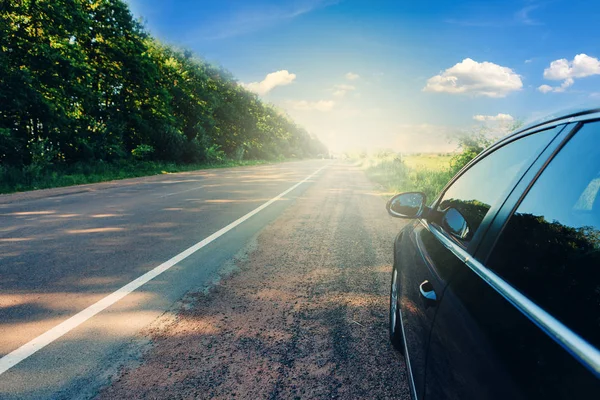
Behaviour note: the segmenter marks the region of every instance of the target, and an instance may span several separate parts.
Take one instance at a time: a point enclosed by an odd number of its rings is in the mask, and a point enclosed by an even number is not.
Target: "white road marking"
[[[159,198],[169,197],[170,196],[188,192],[198,190],[204,188],[204,185],[190,189],[185,190],[177,192],[170,193],[163,195],[159,196]]]
[[[134,291],[207,245],[232,229],[236,227],[306,182],[330,164],[320,168],[301,181],[267,202],[216,232],[177,255],[146,273],[85,309],[13,351],[0,359],[0,375],[46,346],[53,342]]]

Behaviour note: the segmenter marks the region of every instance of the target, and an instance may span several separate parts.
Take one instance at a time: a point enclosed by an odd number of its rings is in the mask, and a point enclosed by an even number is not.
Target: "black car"
[[[405,355],[412,395],[416,399],[600,399],[600,109],[577,112],[539,122],[504,138],[486,150],[459,172],[428,207],[424,193],[413,192],[396,195],[387,204],[391,216],[414,219],[399,232],[394,243],[394,260],[390,300],[390,338],[395,347]]]

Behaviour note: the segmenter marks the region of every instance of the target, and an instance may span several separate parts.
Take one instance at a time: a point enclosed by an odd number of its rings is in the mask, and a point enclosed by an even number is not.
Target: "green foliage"
[[[229,72],[194,57],[192,53],[166,46],[153,39],[132,16],[123,0],[23,0],[3,2],[0,8],[0,166],[14,168],[55,166],[57,171],[82,163],[108,162],[113,164],[126,160],[184,163],[218,162],[227,159],[276,159],[294,157],[309,157],[328,153],[324,146],[280,111],[260,101],[257,96],[240,86]]]
[[[141,144],[136,147],[136,148],[132,150],[132,155],[135,159],[140,160],[149,160],[154,153],[155,152],[154,147],[145,144]]]
[[[420,191],[425,193],[430,202],[436,198],[443,188],[452,177],[454,175],[448,166],[435,169],[429,169],[420,164],[410,167],[406,161],[406,156],[404,160],[400,160],[394,156],[384,156],[386,157],[361,159],[361,165],[370,179],[382,185],[388,193],[397,193],[409,191]]]
[[[450,164],[450,169],[454,175],[457,173],[466,165],[487,147],[495,141],[495,138],[488,136],[485,132],[481,131],[480,132],[468,134],[463,134],[455,137],[461,151],[452,157]]]
[[[425,193],[430,201],[436,198],[451,179],[467,164],[486,148],[495,142],[496,138],[491,135],[484,128],[478,132],[473,132],[456,136],[455,138],[461,151],[451,156],[447,154],[438,154],[401,156],[392,154],[388,152],[381,152],[367,159],[363,154],[352,157],[358,160],[370,178],[382,185],[388,191],[394,193],[409,191],[420,191]],[[522,124],[517,121],[511,126],[511,130],[517,130]]]
[[[409,167],[416,169],[441,170],[447,169],[454,154],[423,153],[418,155],[413,154],[409,155],[396,155],[395,157],[396,161],[403,161]]]
[[[225,152],[221,150],[219,145],[213,144],[207,149],[206,150],[206,160],[210,163],[220,162],[224,160],[225,158]]]
[[[106,181],[152,175],[196,170],[201,169],[253,165],[263,164],[267,161],[247,160],[237,162],[227,160],[217,163],[204,163],[180,164],[158,161],[143,161],[121,160],[116,162],[110,163],[99,161],[54,165],[46,168],[33,164],[22,167],[0,165],[0,193],[8,193],[22,191],[101,182]]]
[[[455,174],[457,173],[466,165],[480,153],[472,149],[468,149],[461,152],[453,156],[450,162],[450,167],[451,171]]]
[[[53,163],[57,158],[57,151],[52,144],[49,139],[45,138],[39,138],[36,140],[32,140],[28,145],[28,149],[31,156],[31,164],[28,166],[34,167],[38,167],[43,168],[53,164]]]
[[[4,128],[0,128],[0,165],[2,165],[2,161],[9,164],[19,164],[21,160],[20,157],[23,152],[21,148],[24,143],[20,143],[16,137],[12,135],[10,129]]]
[[[450,163],[450,168],[454,175],[457,173],[466,165],[480,153],[495,142],[498,138],[497,135],[493,135],[490,130],[490,129],[484,126],[477,131],[473,132],[464,133],[456,136],[455,139],[459,146],[460,152],[454,155]],[[515,131],[523,125],[522,121],[516,120],[507,127],[504,128],[509,132]]]

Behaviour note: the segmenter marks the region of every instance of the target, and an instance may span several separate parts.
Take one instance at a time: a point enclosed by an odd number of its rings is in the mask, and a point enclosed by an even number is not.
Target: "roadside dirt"
[[[386,215],[383,201],[361,171],[352,166],[331,166],[311,188],[258,236],[256,247],[238,266],[238,270],[207,292],[190,295],[172,323],[154,329],[147,334],[155,345],[144,355],[141,365],[126,370],[98,395],[99,399],[127,398],[132,399],[191,399],[195,398],[244,399],[316,399],[329,398],[352,399],[409,399],[404,360],[390,347],[387,335],[388,290],[392,259],[392,241],[401,224]]]

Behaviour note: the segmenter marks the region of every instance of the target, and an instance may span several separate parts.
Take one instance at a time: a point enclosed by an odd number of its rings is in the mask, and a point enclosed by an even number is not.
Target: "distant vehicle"
[[[600,108],[575,112],[533,124],[504,138],[486,150],[459,172],[428,207],[424,193],[415,192],[396,195],[386,205],[391,216],[413,220],[400,231],[394,243],[394,260],[390,297],[390,337],[393,345],[405,355],[413,399],[600,399]]]

